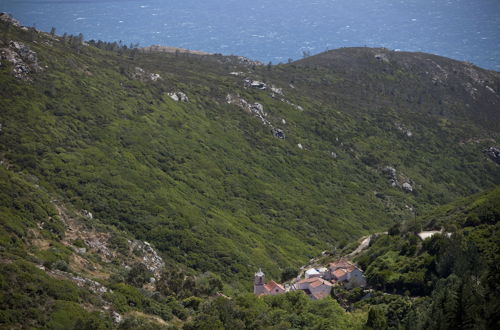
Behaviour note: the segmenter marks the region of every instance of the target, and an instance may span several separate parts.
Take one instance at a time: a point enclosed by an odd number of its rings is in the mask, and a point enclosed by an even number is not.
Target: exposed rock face
[[[102,262],[107,263],[111,263],[117,260],[121,260],[123,267],[128,268],[139,262],[145,265],[154,275],[158,280],[160,276],[161,270],[164,266],[164,262],[157,252],[149,243],[136,240],[128,240],[126,248],[120,249],[116,248],[112,242],[112,233],[96,230],[94,227],[85,225],[81,218],[71,216],[65,206],[61,204],[54,204],[62,220],[66,227],[65,236],[63,243],[68,246],[72,246],[76,253],[80,255],[84,255],[88,253],[97,254]],[[82,248],[72,245],[75,240],[83,240],[86,247]],[[89,212],[84,210],[84,214]]]
[[[104,262],[110,262],[116,258],[117,254],[114,250],[109,247],[108,237],[105,235],[99,235],[95,234],[93,235],[88,235],[84,240],[85,243],[93,253],[99,254]]]
[[[290,105],[296,109],[300,111],[301,111],[305,110],[299,105],[297,105],[288,100],[284,98],[280,98],[281,103],[282,102]]]
[[[272,130],[274,138],[275,137],[281,139],[285,139],[285,134],[282,129],[277,128],[273,128]]]
[[[1,12],[3,13],[0,13],[0,20],[6,22],[10,23],[11,24],[16,27],[20,27],[21,26],[19,22],[20,21],[18,21],[10,16],[9,14],[5,13]]]
[[[410,182],[412,181],[403,175],[400,175],[400,178],[398,178],[397,172],[395,168],[390,166],[387,166],[381,170],[387,176],[389,180],[388,181],[391,186],[397,188],[395,187],[400,188],[404,191],[410,193],[408,192],[413,192],[414,189]],[[399,182],[404,181],[402,184]]]
[[[16,78],[26,81],[32,81],[31,74],[37,72],[42,71],[42,69],[38,62],[37,54],[24,44],[20,42],[14,41],[10,41],[7,47],[0,49],[0,59],[5,60],[9,62],[13,65],[13,73]]]
[[[247,78],[242,82],[244,82],[244,86],[248,88],[253,88],[263,90],[265,90],[269,87],[263,82],[259,81],[250,79],[251,78]]]
[[[263,90],[269,90],[272,92],[270,96],[274,97],[277,95],[283,96],[283,89],[277,87],[273,85],[270,86],[263,82],[249,78],[245,78],[243,81],[245,87],[248,88],[253,88]],[[240,75],[244,73],[240,72],[232,72],[229,74],[236,75]]]
[[[21,42],[11,41],[9,45],[12,48],[16,51],[23,60],[30,62],[37,62],[37,54],[33,51],[27,46]]]
[[[93,219],[93,215],[90,211],[86,210],[83,210],[82,212],[85,217],[89,219]]]
[[[260,66],[265,65],[261,62],[252,60],[246,57],[242,56],[237,56],[236,58],[239,63],[244,65],[251,66]]]
[[[177,102],[189,102],[189,99],[186,94],[180,91],[178,91],[174,92],[168,93],[169,97],[173,100]]]
[[[266,125],[271,125],[269,121],[269,120],[266,119],[267,115],[268,114],[264,112],[264,108],[262,104],[259,103],[249,104],[250,111],[256,115],[254,116],[256,116],[261,119],[262,122]]]
[[[113,310],[112,315],[113,321],[116,323],[121,323],[122,321],[122,316],[118,313],[114,311]]]
[[[283,130],[279,128],[274,127],[268,118],[268,114],[264,110],[264,106],[259,103],[250,103],[238,95],[234,95],[228,94],[226,97],[226,103],[235,105],[259,118],[265,126],[270,126],[273,136],[280,139],[285,139],[285,134]],[[287,123],[283,118],[281,123]]]
[[[151,81],[157,81],[161,79],[161,76],[159,74],[155,73],[151,73],[150,77]]]
[[[87,251],[87,249],[85,248],[74,247],[74,251],[79,254],[82,255],[86,253]]]
[[[264,110],[263,104],[257,103],[250,103],[241,97],[228,94],[226,97],[226,101],[228,104],[232,104],[236,105],[244,110],[253,114],[261,120],[264,125],[271,126],[270,122],[267,118],[268,114]]]
[[[143,81],[157,81],[162,79],[160,75],[156,73],[151,73],[139,67],[135,67],[134,71],[132,74],[132,78],[135,79]]]
[[[283,96],[283,92],[282,88],[278,88],[274,86],[271,86],[271,91],[276,94]]]
[[[435,86],[436,85],[440,85],[438,84],[445,85],[446,83],[449,75],[448,73],[445,69],[434,61],[430,59],[429,60],[430,63],[435,66],[435,68],[432,72],[432,78],[431,78]]]
[[[413,187],[408,183],[406,182],[402,184],[402,189],[407,192],[411,192],[413,191]]]
[[[129,241],[130,247],[134,250],[139,250],[142,254],[142,262],[148,269],[150,271],[158,278],[160,277],[161,271],[165,264],[162,258],[158,254],[154,248],[147,242],[138,241],[137,239],[133,241]]]
[[[395,168],[390,166],[387,166],[382,170],[384,174],[388,175],[390,178],[396,180],[396,173],[397,173]]]
[[[38,268],[44,270],[48,273],[54,277],[67,279],[75,283],[77,286],[86,288],[97,294],[101,294],[105,293],[109,291],[109,289],[100,283],[96,281],[86,278],[80,276],[76,276],[68,272],[63,271],[59,270],[50,270],[39,264]]]
[[[498,147],[493,146],[486,149],[484,151],[489,158],[495,162],[495,163],[500,164],[500,148]]]
[[[390,62],[387,55],[383,53],[377,53],[379,54],[375,54],[374,57],[378,60],[382,62],[388,63]]]
[[[413,135],[412,131],[411,131],[404,125],[400,123],[395,123],[396,129],[398,130],[408,137],[412,137]]]

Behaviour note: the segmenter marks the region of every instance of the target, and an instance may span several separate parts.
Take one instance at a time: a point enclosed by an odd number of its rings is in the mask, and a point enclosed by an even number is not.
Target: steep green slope
[[[61,195],[76,208],[89,210],[102,222],[127,231],[136,238],[152,242],[166,260],[200,271],[214,271],[229,279],[245,279],[244,285],[255,269],[263,267],[275,278],[285,266],[296,266],[323,250],[371,231],[386,229],[394,223],[424,212],[429,207],[500,183],[499,166],[483,154],[483,149],[498,143],[498,111],[491,110],[499,104],[499,74],[442,58],[438,59],[450,65],[442,70],[472,70],[468,77],[478,75],[478,81],[465,81],[482,94],[463,99],[463,91],[452,83],[431,93],[435,85],[432,79],[419,78],[427,68],[419,68],[422,54],[389,53],[405,63],[390,60],[390,70],[379,66],[388,64],[375,58],[371,49],[339,50],[349,54],[350,61],[346,63],[327,58],[332,52],[289,64],[269,67],[256,65],[234,57],[155,53],[127,50],[112,44],[95,44],[113,51],[82,44],[78,38],[64,38],[17,28],[3,21],[0,47],[5,52],[22,52],[10,41],[21,41],[37,54],[39,67],[17,79],[12,71],[17,67],[3,58],[0,70],[0,155],[13,169],[34,175],[44,189]],[[263,106],[268,124],[235,104],[228,104],[227,94]],[[264,90],[244,86],[244,77],[267,82],[268,88]],[[188,95],[190,102],[176,102],[167,94],[180,91]],[[286,139],[273,137],[271,127],[284,129]],[[271,85],[282,88],[282,95],[269,89]],[[405,182],[413,187],[411,192],[401,189]],[[441,69],[433,68],[430,74],[440,75]],[[388,166],[394,167],[398,172],[383,170]]]
[[[231,299],[223,295],[216,296],[217,291],[222,289],[222,284],[217,277],[207,273],[194,276],[179,269],[174,265],[164,265],[155,272],[148,271],[143,265],[150,266],[146,248],[113,227],[104,225],[97,220],[79,214],[38,185],[35,178],[0,167],[0,328],[68,329],[170,329],[275,328],[306,327],[313,329],[338,328],[361,329],[367,314],[362,312],[348,314],[331,298],[320,301],[312,301],[301,293],[297,292],[277,297],[260,298],[250,293],[240,294]],[[156,280],[151,284],[150,277]]]
[[[355,260],[366,269],[366,275],[369,283],[373,288],[393,293],[422,296],[418,299],[410,299],[399,296],[382,296],[378,295],[358,304],[361,308],[364,304],[381,306],[390,327],[444,329],[493,329],[500,325],[498,311],[500,307],[499,293],[500,233],[500,187],[455,202],[437,209],[430,215],[396,226],[389,231],[389,235],[382,235],[372,241],[369,248]],[[416,235],[422,227],[429,229],[443,229],[443,233],[435,235],[422,241]]]
[[[39,327],[43,324],[50,328],[72,328],[78,321],[82,324],[98,324],[106,322],[103,317],[95,313],[89,313],[79,304],[88,303],[93,299],[91,292],[87,291],[68,281],[55,279],[34,265],[51,264],[66,265],[71,251],[60,242],[65,228],[58,217],[55,208],[49,203],[49,197],[45,191],[34,188],[35,184],[28,182],[29,178],[17,175],[1,166],[0,173],[0,287],[2,294],[0,300],[0,326],[27,327]],[[27,242],[35,237],[38,242],[47,242],[47,249],[39,249]],[[62,316],[68,313],[72,316]]]

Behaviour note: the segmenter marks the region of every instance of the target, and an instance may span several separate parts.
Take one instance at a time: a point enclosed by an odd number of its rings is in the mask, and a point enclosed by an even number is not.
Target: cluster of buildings
[[[330,295],[333,286],[339,285],[349,289],[366,286],[366,280],[361,270],[351,262],[342,259],[338,261],[330,263],[327,267],[315,268],[311,268],[305,271],[305,278],[288,285],[279,284],[272,280],[265,283],[265,274],[260,270],[254,275],[254,294],[259,295],[275,295],[284,293],[290,291],[299,290],[303,291],[306,295],[315,300],[324,298]]]

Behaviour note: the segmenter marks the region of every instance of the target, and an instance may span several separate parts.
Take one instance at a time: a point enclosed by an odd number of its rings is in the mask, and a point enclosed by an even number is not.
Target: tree
[[[297,269],[290,267],[286,267],[282,272],[281,277],[281,281],[284,282],[288,281],[296,277],[297,277],[298,273]]]
[[[149,282],[150,278],[153,276],[152,272],[148,270],[148,269],[145,265],[141,263],[136,263],[131,269],[127,277],[127,282],[137,287],[141,287],[145,284]]]
[[[370,329],[378,330],[378,329],[382,330],[387,328],[387,320],[384,311],[381,307],[377,306],[374,306],[370,308],[368,315],[368,320],[367,318],[366,326]]]

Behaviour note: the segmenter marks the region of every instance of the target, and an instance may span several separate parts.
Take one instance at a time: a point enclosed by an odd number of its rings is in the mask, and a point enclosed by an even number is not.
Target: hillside
[[[395,219],[413,216],[411,209],[423,213],[427,205],[441,203],[498,184],[499,168],[482,151],[497,142],[499,99],[500,82],[498,73],[479,69],[469,65],[428,55],[430,59],[447,63],[429,73],[428,79],[415,79],[424,55],[388,52],[389,64],[372,56],[380,50],[362,49],[344,49],[312,57],[295,63],[273,67],[248,65],[237,58],[123,51],[111,52],[80,44],[77,38],[63,38],[6,27],[4,22],[2,49],[14,50],[10,40],[21,41],[36,53],[38,67],[19,79],[12,75],[12,65],[2,60],[2,135],[2,156],[14,169],[35,175],[47,190],[59,193],[75,207],[89,210],[102,221],[128,231],[138,238],[152,242],[169,258],[195,269],[216,271],[227,277],[245,277],[259,265],[271,268],[296,264],[324,249],[367,232],[387,228]],[[267,114],[265,125],[252,111],[226,101],[227,94],[237,95],[249,103],[260,103]],[[441,75],[441,69],[471,72],[460,90],[455,80],[435,84],[432,77]],[[245,88],[243,80],[246,76],[282,88],[283,96],[269,90]],[[175,102],[167,94],[180,91],[189,96],[189,102]],[[283,129],[286,139],[279,139],[272,136],[271,127]],[[464,88],[470,85],[478,96],[464,96]],[[399,187],[404,183],[411,184],[413,192],[407,194]],[[437,90],[432,95],[418,90]],[[423,101],[408,99],[410,93]],[[229,72],[245,72],[237,77]]]
[[[57,320],[59,310],[86,310],[86,319],[105,322],[96,312],[106,306],[121,313],[143,313],[176,323],[187,319],[194,302],[183,299],[249,290],[253,272],[261,267],[276,279],[285,268],[297,267],[324,250],[341,248],[365,234],[387,229],[433,211],[436,206],[500,185],[499,156],[486,150],[498,150],[500,126],[500,73],[429,54],[396,52],[383,49],[349,48],[331,51],[291,63],[268,66],[240,57],[137,49],[99,41],[83,42],[82,36],[58,36],[22,27],[2,14],[0,21],[0,154],[2,181],[0,258],[4,266],[2,292],[8,290],[8,279],[24,276],[27,280],[22,299],[13,290],[9,309],[22,310],[33,298],[31,288],[45,285],[37,301],[42,307],[31,314],[1,314],[9,325],[29,316],[37,327]],[[99,298],[79,287],[67,273],[84,277],[114,291]],[[157,297],[142,292],[151,276],[156,280],[169,278]],[[44,296],[49,295],[54,315],[44,316]],[[294,310],[286,301],[267,303],[271,306]],[[151,265],[141,259],[147,256],[160,263]],[[350,315],[341,315],[345,323],[353,322]]]
[[[430,215],[395,226],[390,230],[388,235],[381,235],[372,241],[369,248],[355,259],[365,270],[370,287],[394,294],[384,296],[376,294],[365,301],[356,303],[359,309],[365,304],[374,305],[385,314],[385,323],[391,327],[445,329],[492,329],[500,326],[498,293],[500,244],[499,237],[500,199],[500,187],[455,202],[437,209]],[[442,229],[443,233],[438,233],[422,241],[418,237],[419,227],[429,227],[426,229]],[[419,296],[419,299],[410,299],[406,296]]]

